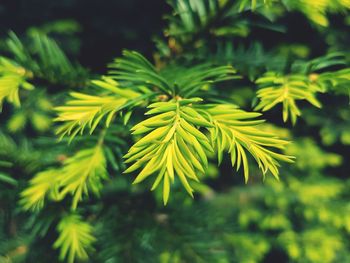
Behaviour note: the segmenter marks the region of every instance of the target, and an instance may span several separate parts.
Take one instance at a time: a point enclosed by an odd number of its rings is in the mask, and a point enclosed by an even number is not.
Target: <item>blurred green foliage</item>
[[[108,17],[97,15],[90,19],[99,30],[91,36],[78,15],[56,20],[54,16],[45,18],[45,23],[27,24],[25,32],[10,32],[0,40],[0,103],[2,107],[0,133],[0,262],[159,262],[164,263],[187,262],[284,262],[337,263],[350,262],[349,148],[350,140],[350,95],[349,51],[350,37],[348,33],[350,1],[344,0],[291,1],[287,0],[168,0],[169,8],[165,15],[164,34],[154,35],[154,30],[144,31],[144,26],[137,22],[126,25],[121,22],[124,14],[113,9],[114,25],[105,26]],[[167,207],[163,206],[164,192],[161,186],[150,192],[153,181],[132,185],[135,176],[124,175],[125,166],[123,158],[135,139],[144,135],[130,136],[130,128],[144,120],[145,108],[152,99],[164,102],[176,91],[185,96],[194,92],[212,103],[235,104],[247,111],[260,110],[268,122],[259,126],[259,134],[275,134],[290,141],[282,153],[296,157],[294,164],[279,167],[279,182],[269,174],[262,181],[258,167],[249,165],[249,182],[244,186],[243,172],[231,168],[230,157],[221,154],[228,144],[224,130],[217,140],[218,153],[207,153],[209,164],[201,183],[193,181],[186,189],[190,194],[195,193],[195,199],[188,198],[180,183],[174,182]],[[127,52],[109,65],[108,77],[99,75],[88,67],[95,68],[93,57],[106,50],[104,45],[88,46],[110,36],[143,51],[150,46],[148,41],[153,38],[152,66],[137,53]],[[267,162],[275,170],[276,163],[248,148],[252,156],[246,157],[250,165],[255,158],[264,171]],[[91,12],[89,4],[66,0],[59,4],[69,7],[76,5],[83,11]],[[119,8],[129,5],[133,11],[145,4],[140,1],[118,1]],[[104,63],[110,62],[122,51],[116,48]],[[12,6],[0,3],[0,16],[6,17],[2,11]],[[58,142],[56,134],[72,135]],[[141,30],[149,39],[137,38]],[[208,125],[205,119],[198,118],[195,122]],[[274,142],[280,149],[285,140]],[[190,107],[200,101],[189,100]],[[254,147],[256,137],[249,137]],[[155,106],[150,111],[156,112],[160,108]],[[59,126],[54,121],[67,122]],[[78,56],[82,49],[85,58]],[[97,125],[105,117],[103,125]],[[216,165],[217,158],[222,166]]]

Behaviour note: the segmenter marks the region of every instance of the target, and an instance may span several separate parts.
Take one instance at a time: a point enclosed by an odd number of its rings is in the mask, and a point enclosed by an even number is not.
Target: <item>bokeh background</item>
[[[252,168],[251,180],[245,186],[242,174],[232,170],[229,160],[225,160],[218,169],[213,161],[208,175],[204,180],[206,184],[196,186],[197,196],[193,201],[179,190],[175,190],[167,207],[161,205],[159,192],[155,196],[145,188],[130,187],[131,180],[117,173],[113,173],[100,199],[94,198],[87,202],[86,214],[92,218],[97,217],[95,234],[98,240],[88,262],[290,262],[341,263],[350,262],[350,205],[349,201],[350,175],[350,118],[349,97],[343,94],[320,94],[323,109],[313,108],[306,103],[302,105],[303,117],[293,126],[282,122],[280,108],[263,115],[272,124],[265,127],[292,141],[286,152],[296,156],[296,164],[282,166],[280,182],[269,176],[263,182],[258,169]],[[171,5],[162,0],[63,0],[59,1],[39,0],[9,0],[0,2],[0,53],[6,53],[5,40],[10,29],[20,36],[24,36],[32,30],[54,24],[56,28],[51,33],[71,59],[76,60],[93,75],[104,74],[108,63],[121,54],[124,48],[139,51],[151,60],[162,54],[156,39],[165,39],[163,32],[169,22],[163,17],[172,13]],[[57,156],[57,152],[51,153],[51,148],[40,147],[50,135],[51,123],[34,122],[30,127],[17,127],[14,120],[11,126],[8,121],[15,112],[5,105],[0,120],[0,153],[10,158],[4,149],[11,149],[16,167],[9,169],[0,167],[0,173],[11,173],[16,183],[0,182],[0,262],[57,262],[58,252],[52,248],[56,235],[50,216],[57,207],[48,207],[43,214],[34,216],[22,212],[18,204],[18,194],[45,159],[44,155]],[[251,70],[260,72],[266,63],[274,63],[275,58],[285,60],[290,54],[299,59],[319,57],[330,51],[342,51],[349,62],[350,36],[349,32],[350,16],[345,13],[329,15],[329,25],[323,27],[314,23],[298,10],[293,10],[277,17],[273,24],[282,27],[262,26],[250,27],[247,34],[241,32],[226,40],[246,46],[247,53],[237,51],[233,65],[245,72]],[[250,109],[254,95],[250,84],[243,83],[238,90],[226,86],[228,95],[242,107]],[[257,14],[243,14],[247,21],[260,22]],[[55,104],[50,98],[55,96],[56,89],[49,91],[48,102]],[[59,87],[59,92],[65,92],[70,88]],[[252,66],[248,61],[261,61]],[[49,128],[40,130],[41,124]],[[45,235],[38,234],[45,228]],[[39,143],[30,145],[39,138]]]

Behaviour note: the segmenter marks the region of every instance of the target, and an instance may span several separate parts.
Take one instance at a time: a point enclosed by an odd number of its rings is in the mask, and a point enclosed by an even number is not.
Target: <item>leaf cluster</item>
[[[59,236],[53,246],[55,248],[60,248],[60,260],[65,260],[70,263],[75,262],[75,259],[78,258],[84,260],[88,259],[88,251],[92,249],[92,245],[96,240],[92,233],[94,228],[89,224],[83,221],[79,215],[75,214],[68,214],[62,218],[57,226],[57,231],[59,232]]]
[[[277,153],[268,149],[269,147],[283,149],[286,141],[279,139],[273,134],[263,132],[253,127],[265,121],[261,120],[249,120],[261,115],[257,113],[249,113],[230,105],[196,105],[201,99],[193,98],[174,101],[153,103],[148,107],[152,109],[145,114],[158,114],[132,127],[133,135],[148,134],[134,144],[126,155],[126,163],[135,162],[125,172],[129,173],[141,168],[140,172],[133,183],[139,183],[153,174],[158,174],[151,189],[154,190],[163,180],[163,198],[165,205],[169,199],[170,183],[174,183],[176,174],[191,197],[193,190],[187,180],[199,181],[197,174],[205,174],[208,164],[207,155],[215,149],[218,153],[219,164],[221,162],[224,151],[228,151],[231,155],[232,166],[236,166],[237,170],[243,165],[245,179],[247,183],[249,174],[247,151],[253,156],[264,174],[269,170],[278,179],[278,161],[291,162],[293,157]],[[203,132],[201,128],[206,129],[210,135]]]
[[[317,93],[332,92],[347,94],[348,90],[347,85],[350,84],[349,79],[349,69],[343,53],[329,53],[325,56],[313,59],[309,61],[295,61],[291,66],[291,73],[287,74],[271,71],[258,78],[255,82],[260,87],[256,94],[259,101],[255,108],[257,110],[267,111],[273,108],[278,104],[282,104],[283,108],[283,121],[286,122],[290,116],[292,123],[295,125],[297,118],[302,114],[296,102],[299,100],[305,100],[317,108],[321,108],[321,104],[317,98]],[[344,69],[338,69],[339,67]]]
[[[47,170],[39,173],[30,180],[29,185],[21,194],[21,204],[25,210],[30,210],[37,211],[43,208],[45,199],[48,197],[52,200],[57,201],[61,200],[67,196],[68,194],[72,196],[72,209],[75,210],[79,201],[81,201],[84,195],[91,193],[98,195],[102,187],[102,181],[107,179],[106,164],[106,160],[101,146],[97,146],[93,148],[81,150],[71,157],[67,158],[63,163],[62,167]]]

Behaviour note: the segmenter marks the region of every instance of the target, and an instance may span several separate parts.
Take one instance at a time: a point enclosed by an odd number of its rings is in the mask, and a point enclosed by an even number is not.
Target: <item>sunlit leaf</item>
[[[190,185],[190,180],[199,181],[197,175],[204,172],[208,164],[206,152],[213,150],[207,138],[197,127],[210,127],[213,125],[200,115],[190,104],[201,100],[197,98],[174,101],[153,103],[149,106],[150,110],[145,114],[157,114],[136,125],[132,129],[133,133],[138,135],[142,134],[146,134],[132,146],[127,154],[125,155],[126,163],[134,163],[124,173],[129,173],[141,169],[141,170],[133,183],[139,183],[151,176],[156,175],[152,190],[154,190],[163,180],[163,195],[164,205],[168,200],[171,187],[176,177],[180,181],[188,193],[193,197],[193,189]]]
[[[247,152],[251,155],[258,164],[264,175],[269,171],[278,179],[279,172],[278,170],[280,161],[285,162],[292,162],[294,158],[275,151],[276,150],[283,150],[288,142],[279,138],[274,134],[262,131],[257,125],[261,124],[264,120],[256,120],[255,118],[261,115],[260,113],[243,111],[234,106],[221,104],[223,105],[210,105],[202,106],[198,113],[205,112],[209,114],[214,126],[213,128],[209,128],[212,145],[217,149],[219,163],[222,161],[223,153],[226,152],[230,153],[232,166],[238,171],[243,166],[245,182],[247,182],[249,177],[249,166]]]
[[[306,100],[314,106],[320,108],[321,104],[316,97],[316,93],[322,91],[319,86],[314,83],[306,76],[297,74],[286,76],[282,76],[274,72],[269,72],[262,76],[255,82],[261,87],[257,92],[257,97],[259,98],[259,102],[255,109],[257,110],[267,111],[282,103],[283,109],[283,119],[285,123],[290,116],[292,123],[295,124],[297,117],[301,115],[301,112],[296,103],[299,100]]]

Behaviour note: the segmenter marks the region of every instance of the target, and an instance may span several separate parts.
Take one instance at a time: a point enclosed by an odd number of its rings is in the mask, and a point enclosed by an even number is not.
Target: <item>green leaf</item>
[[[34,86],[25,80],[28,78],[28,73],[24,68],[17,65],[13,62],[0,56],[0,109],[5,99],[10,103],[19,108],[20,104],[19,91],[21,87],[25,89],[30,90],[34,89]]]
[[[61,261],[65,261],[71,263],[76,262],[77,259],[82,260],[88,260],[88,250],[92,250],[92,245],[96,239],[92,234],[93,228],[89,223],[83,222],[80,216],[76,214],[70,214],[64,216],[60,221],[57,227],[57,231],[59,232],[59,235],[53,246],[56,249],[60,249],[59,257]]]
[[[136,89],[141,86],[145,86],[152,90],[156,88],[169,95],[179,95],[183,97],[188,97],[209,84],[239,77],[235,75],[236,71],[230,66],[214,66],[210,64],[205,64],[194,66],[190,68],[186,67],[181,67],[177,65],[172,65],[162,70],[158,70],[145,58],[140,54],[136,52],[124,51],[122,58],[117,58],[110,66],[109,76],[121,83],[120,85],[130,89]]]
[[[129,173],[141,169],[141,170],[133,183],[139,183],[156,173],[157,176],[152,187],[153,191],[163,179],[163,199],[165,205],[168,201],[171,185],[177,177],[188,193],[193,197],[193,190],[190,184],[191,180],[198,181],[197,175],[203,173],[207,166],[207,160],[206,151],[213,151],[208,139],[198,128],[198,123],[203,123],[202,127],[212,125],[194,109],[190,103],[201,100],[196,99],[182,100],[154,103],[148,107],[152,109],[146,114],[158,114],[136,125],[132,129],[133,133],[140,134],[146,134],[132,146],[125,156],[125,163],[134,163],[124,173]],[[195,121],[187,120],[182,117],[186,111]]]
[[[3,173],[0,172],[0,182],[6,183],[11,185],[13,186],[17,186],[18,184],[17,180],[16,180],[7,174]]]
[[[72,99],[67,101],[65,106],[56,107],[55,109],[58,113],[58,117],[54,121],[61,122],[65,122],[57,129],[56,133],[59,134],[61,139],[66,135],[70,136],[72,140],[78,133],[83,134],[86,127],[89,129],[89,133],[92,134],[96,127],[102,120],[105,116],[105,126],[108,127],[116,113],[128,107],[134,106],[146,97],[149,97],[149,94],[141,95],[141,94],[131,90],[123,89],[119,88],[117,83],[105,77],[103,81],[99,80],[92,83],[108,93],[98,95],[91,95],[75,92],[70,93]]]
[[[58,169],[49,169],[51,170],[44,171],[36,174],[34,178],[29,181],[29,186],[24,190],[20,193],[21,198],[20,203],[24,210],[29,210],[36,211],[41,210],[44,205],[45,199],[49,194],[53,194],[56,190],[56,186],[58,181],[62,174]]]
[[[320,109],[321,105],[320,103],[316,98],[316,93],[321,91],[321,88],[317,84],[312,82],[309,78],[303,75],[296,75],[282,76],[274,72],[268,72],[255,82],[261,87],[257,92],[257,96],[260,100],[255,109],[256,110],[268,111],[278,104],[283,104],[283,119],[285,123],[290,116],[293,124],[295,124],[296,120],[301,114],[301,112],[296,103],[297,100],[306,100],[314,106]]]
[[[91,192],[96,195],[98,195],[103,186],[102,184],[103,180],[107,179],[106,160],[101,144],[95,147],[81,150],[71,157],[67,158],[64,162],[61,168],[47,170],[36,174],[34,178],[30,180],[29,186],[21,193],[21,198],[20,203],[25,210],[40,210],[44,205],[45,198],[48,196],[55,201],[61,200],[68,195],[72,195],[72,210],[76,209],[79,201],[81,201],[84,195],[88,196]]]
[[[62,199],[68,194],[72,195],[73,198],[72,203],[72,209],[75,210],[77,206],[78,202],[82,200],[83,195],[87,195],[91,192],[98,195],[103,186],[101,181],[107,179],[106,162],[102,146],[98,145],[96,147],[79,151],[73,156],[65,160],[64,165],[60,171],[61,175],[58,181],[58,198]]]
[[[67,57],[55,40],[49,37],[41,31],[37,30],[31,30],[29,33],[29,41],[24,44],[13,32],[9,32],[9,37],[6,42],[9,50],[13,55],[16,61],[26,68],[30,70],[29,75],[33,75],[42,79],[44,79],[52,83],[58,83],[71,86],[80,85],[86,81],[87,77],[87,72],[83,67],[76,63],[72,63]]]
[[[109,75],[114,79],[115,79],[119,82],[127,82],[123,84],[125,87],[134,88],[138,86],[146,86],[151,88],[156,87],[168,94],[173,93],[173,87],[161,76],[153,65],[145,58],[140,54],[134,51],[130,51],[124,50],[122,58],[115,59],[115,60],[110,66],[111,70],[109,71]]]
[[[264,174],[269,170],[278,179],[278,171],[279,161],[288,162],[292,162],[294,157],[275,152],[273,149],[283,150],[288,142],[278,138],[273,134],[265,132],[257,127],[260,122],[255,122],[250,120],[260,115],[254,112],[246,112],[228,104],[223,105],[212,105],[198,106],[198,112],[204,111],[210,115],[214,126],[213,128],[209,128],[212,145],[217,149],[219,164],[222,159],[223,152],[227,152],[231,154],[232,167],[236,166],[237,172],[243,163],[245,182],[247,182],[249,177],[249,168],[247,156],[247,151],[253,157]]]
[[[187,98],[191,97],[199,91],[206,88],[211,85],[218,82],[234,79],[241,78],[237,75],[235,75],[236,71],[232,66],[217,66],[207,63],[209,64],[201,64],[189,67],[184,67],[177,65],[171,65],[161,70],[161,74],[167,79],[169,83],[173,83],[173,86],[176,87],[175,93],[182,97]]]

